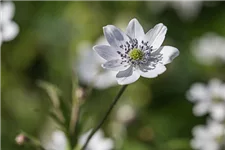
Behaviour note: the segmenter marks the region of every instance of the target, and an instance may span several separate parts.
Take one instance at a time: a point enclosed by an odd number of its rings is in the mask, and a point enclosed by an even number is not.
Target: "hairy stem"
[[[124,85],[120,90],[114,99],[108,110],[105,115],[101,121],[96,127],[96,128],[93,129],[91,133],[88,137],[84,145],[81,150],[85,150],[85,149],[87,146],[89,142],[92,137],[96,132],[104,123],[107,119],[110,114],[110,113],[114,107],[121,96],[125,90],[127,86],[128,85]]]

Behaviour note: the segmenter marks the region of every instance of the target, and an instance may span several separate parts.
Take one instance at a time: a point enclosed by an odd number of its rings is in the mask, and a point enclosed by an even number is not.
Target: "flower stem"
[[[21,135],[24,135],[27,139],[32,145],[32,146],[36,146],[35,147],[40,149],[41,150],[46,150],[42,145],[40,141],[36,138],[24,131],[21,131]],[[28,143],[23,143],[26,144]]]
[[[78,120],[79,112],[80,102],[79,104],[79,99],[77,98],[76,91],[78,83],[78,80],[77,79],[73,79],[72,96],[72,107],[71,116],[69,130],[70,130],[70,134],[72,135],[74,134],[76,125]]]
[[[101,121],[96,127],[97,128],[93,129],[91,133],[88,137],[84,145],[81,149],[81,150],[85,150],[85,149],[87,146],[90,140],[97,130],[100,129],[100,128],[104,123],[108,117],[110,113],[114,107],[121,96],[125,90],[127,86],[128,85],[124,85],[120,90],[114,99],[108,110],[105,115]]]

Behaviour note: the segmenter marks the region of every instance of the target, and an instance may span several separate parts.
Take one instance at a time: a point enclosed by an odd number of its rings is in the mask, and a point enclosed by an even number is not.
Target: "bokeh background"
[[[117,149],[128,150],[191,150],[189,143],[192,136],[191,130],[194,126],[205,122],[205,117],[195,117],[192,112],[192,108],[193,104],[188,101],[186,97],[186,92],[194,82],[207,82],[212,78],[218,78],[225,81],[225,62],[217,62],[210,65],[206,65],[199,62],[197,58],[193,56],[192,49],[192,42],[207,33],[212,32],[224,37],[225,35],[225,2],[193,2],[192,4],[184,2],[172,2],[120,1],[110,2],[106,2],[14,2],[15,6],[15,15],[13,19],[19,26],[20,30],[16,38],[9,42],[4,42],[1,47],[1,144],[2,150],[11,150],[34,149],[29,147],[20,146],[16,144],[15,139],[18,133],[22,130],[38,138],[43,130],[49,130],[49,114],[51,103],[45,90],[38,85],[38,80],[46,81],[54,85],[60,89],[60,99],[65,106],[63,110],[65,115],[69,115],[73,90],[72,89],[72,78],[77,78],[75,69],[79,66],[77,62],[80,43],[89,42],[92,46],[103,35],[102,27],[108,24],[114,24],[123,29],[132,18],[137,18],[144,28],[146,32],[156,24],[162,22],[168,27],[167,35],[163,45],[170,45],[176,47],[180,50],[180,55],[172,63],[167,65],[167,71],[158,77],[151,79],[141,78],[136,82],[128,86],[120,101],[103,127],[106,136],[114,139]],[[120,87],[118,84],[114,86],[106,89],[97,89],[93,88],[81,107],[81,113],[80,132],[83,132],[95,126],[104,114]],[[118,124],[117,113],[117,109],[125,103],[132,104],[135,114],[134,118],[124,125]],[[89,86],[79,81],[79,86],[85,89]]]

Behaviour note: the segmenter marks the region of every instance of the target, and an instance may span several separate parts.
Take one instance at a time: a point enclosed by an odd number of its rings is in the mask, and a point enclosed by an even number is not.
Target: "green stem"
[[[45,149],[41,144],[41,143],[38,139],[23,131],[20,133],[25,134],[23,135],[27,137],[26,138],[30,141],[33,146],[37,147],[41,150],[45,150]]]
[[[124,85],[120,90],[116,97],[114,99],[108,110],[105,115],[101,121],[96,127],[97,128],[93,129],[91,133],[88,137],[84,145],[81,149],[81,150],[85,150],[85,149],[87,146],[90,140],[97,130],[100,129],[100,128],[104,123],[108,117],[110,113],[114,107],[121,96],[125,90],[128,85]]]
[[[72,96],[72,105],[71,116],[69,130],[71,135],[73,135],[75,131],[76,126],[78,119],[79,110],[80,104],[76,94],[77,84],[78,86],[78,81],[77,79],[73,79]]]

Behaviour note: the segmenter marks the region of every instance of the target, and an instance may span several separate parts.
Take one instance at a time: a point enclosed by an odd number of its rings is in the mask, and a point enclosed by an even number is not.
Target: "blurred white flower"
[[[212,118],[216,120],[221,121],[225,120],[225,84],[221,81],[217,79],[211,79],[208,85],[205,85],[201,83],[196,83],[192,85],[190,89],[187,93],[187,97],[188,99],[196,104],[193,109],[193,113],[197,116],[201,116],[209,112]]]
[[[98,89],[104,89],[117,85],[117,83],[115,77],[116,73],[115,72],[103,69],[100,65],[105,61],[92,50],[92,46],[88,43],[81,43],[83,44],[79,45],[79,55],[78,66],[77,71],[79,79],[81,82]],[[106,43],[103,40],[103,38],[100,38],[97,43],[100,44]]]
[[[14,39],[18,33],[19,32],[19,28],[17,24],[13,21],[12,20],[15,11],[15,7],[14,3],[10,2],[1,2],[0,5],[0,17],[1,15],[0,24],[0,47],[3,41],[9,41]]]
[[[154,13],[159,13],[163,12],[166,8],[170,7],[174,9],[179,17],[184,21],[191,21],[197,18],[197,17],[201,10],[203,6],[203,5],[211,7],[217,5],[220,0],[207,1],[201,0],[156,0],[158,1],[153,0],[151,1],[147,1],[147,4],[153,12]]]
[[[151,2],[150,5],[151,10],[156,13],[159,13],[163,11],[168,7],[172,7],[176,12],[177,14],[182,20],[187,21],[195,19],[201,10],[203,2],[201,1],[191,1],[181,0],[179,1],[169,1]]]
[[[156,25],[153,29],[150,30],[145,34],[143,29],[137,19],[132,19],[128,25],[125,33],[116,27],[112,25],[108,25],[103,28],[104,34],[110,46],[106,45],[97,45],[92,48],[103,58],[107,61],[101,66],[104,68],[109,70],[118,71],[116,77],[118,84],[123,85],[132,83],[138,80],[140,76],[148,78],[153,78],[158,76],[158,75],[163,73],[166,69],[165,65],[171,62],[176,57],[179,55],[179,51],[175,47],[167,46],[161,46],[164,40],[168,28],[161,23]]]
[[[208,120],[208,124],[206,126],[200,125],[193,128],[192,132],[194,137],[191,141],[191,143],[190,143],[193,149],[202,150],[220,150],[220,149],[223,143],[224,145],[225,139],[225,125],[214,121],[212,120]]]
[[[45,149],[48,150],[66,150],[68,149],[68,145],[66,136],[65,135],[62,131],[58,130],[55,130],[51,135],[50,140],[47,140],[42,138],[42,143]],[[104,138],[104,135],[102,130],[100,130],[96,132],[90,141],[86,149],[87,150],[109,150],[113,149],[114,145],[113,141],[109,138]],[[86,133],[82,135],[81,136],[78,141],[78,144],[80,148],[86,141],[88,137],[91,132],[91,130]]]
[[[219,60],[225,62],[225,37],[220,36],[215,33],[207,33],[200,38],[194,41],[193,42],[192,47],[192,51],[194,55],[200,63],[207,65],[210,65],[214,63]]]
[[[42,142],[45,149],[48,150],[68,150],[66,149],[67,147],[67,142],[65,134],[62,131],[59,130],[55,131],[54,131],[51,136],[49,141],[46,141],[42,139],[44,141]]]
[[[135,118],[136,113],[133,107],[129,104],[124,104],[120,106],[116,112],[116,119],[120,122],[124,124],[127,123]]]
[[[112,150],[114,146],[114,145],[113,141],[109,138],[104,138],[104,134],[102,130],[98,130],[91,139],[87,146],[86,150]],[[79,141],[79,145],[84,145],[86,141],[92,130],[89,131],[80,137],[78,143]]]

